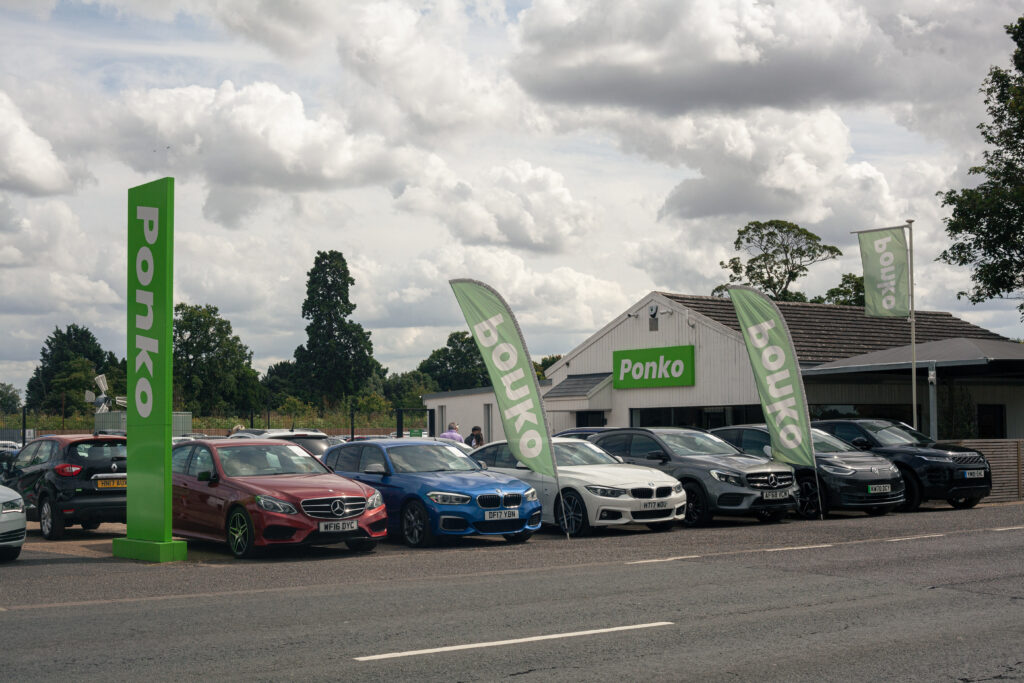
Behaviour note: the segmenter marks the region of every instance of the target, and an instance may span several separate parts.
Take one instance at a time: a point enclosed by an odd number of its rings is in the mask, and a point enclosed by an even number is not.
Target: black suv
[[[85,529],[94,529],[104,522],[126,522],[126,483],[127,453],[125,437],[106,435],[62,435],[42,437],[29,442],[2,474],[2,484],[18,492],[24,498],[27,519],[39,522],[42,535],[49,540],[61,539],[66,526],[79,524]]]
[[[788,512],[795,509],[798,491],[793,468],[786,464],[744,454],[725,441],[702,430],[682,428],[623,428],[603,431],[587,439],[628,463],[656,468],[673,476],[682,483],[687,495],[687,505],[683,525],[689,527],[708,524],[714,515],[751,515],[763,522],[780,522]]]
[[[905,483],[905,500],[900,511],[917,510],[923,501],[933,499],[944,499],[955,508],[971,508],[991,492],[991,468],[983,455],[972,449],[953,445],[939,445],[932,439],[902,423],[884,419],[838,419],[815,421],[813,425],[851,444],[859,450],[869,450],[890,460],[898,467]]]

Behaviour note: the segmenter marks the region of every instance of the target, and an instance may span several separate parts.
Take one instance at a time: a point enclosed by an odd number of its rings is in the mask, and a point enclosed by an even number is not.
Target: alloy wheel
[[[249,523],[244,514],[236,511],[231,517],[229,522],[228,533],[229,544],[233,554],[239,557],[244,556],[248,550],[250,529],[249,531]]]

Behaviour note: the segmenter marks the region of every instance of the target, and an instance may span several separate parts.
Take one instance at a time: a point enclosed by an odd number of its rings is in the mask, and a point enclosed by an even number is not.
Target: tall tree
[[[14,385],[7,383],[0,382],[0,414],[10,414],[18,412],[21,406],[20,394]]]
[[[538,379],[546,379],[546,371],[549,367],[562,358],[562,354],[554,354],[543,357],[541,361],[539,362],[534,361],[534,366]]]
[[[68,378],[74,360],[81,358],[89,362],[94,374],[107,374],[116,380],[123,375],[123,361],[119,361],[113,353],[104,351],[96,338],[88,328],[71,323],[63,331],[58,328],[46,339],[40,353],[40,362],[33,372],[26,389],[25,404],[31,409],[59,415],[63,403],[65,417],[73,411],[68,402]],[[91,379],[87,386],[81,388],[83,396],[85,390],[98,391]],[[110,392],[124,391],[124,384],[110,386]],[[61,388],[55,388],[54,383],[59,375],[64,378]],[[82,371],[84,366],[78,365],[78,370]]]
[[[844,273],[838,286],[828,289],[824,296],[814,297],[811,301],[815,303],[825,303],[837,305],[856,306],[865,306],[864,277],[853,273]]]
[[[247,412],[260,406],[258,373],[251,367],[252,352],[233,332],[231,323],[220,316],[218,307],[210,305],[191,305],[180,303],[174,307],[173,343],[174,347],[174,384],[177,401],[185,408],[204,415]]]
[[[300,378],[294,361],[281,361],[270,366],[261,380],[267,403],[274,407],[280,407],[285,399],[290,396],[296,397],[303,393],[301,388],[305,385]]]
[[[446,346],[435,350],[419,365],[418,370],[432,377],[441,391],[446,391],[491,386],[486,367],[474,340],[468,331],[455,331],[449,335]]]
[[[745,252],[749,257],[745,262],[739,257],[734,257],[727,262],[720,262],[720,266],[730,272],[729,283],[745,284],[760,290],[776,301],[806,301],[806,295],[789,289],[797,280],[806,274],[810,265],[840,256],[842,252],[836,247],[822,243],[819,236],[791,222],[780,220],[752,221],[738,231],[734,246],[737,251]],[[713,290],[712,295],[723,296],[727,285],[720,285]]]
[[[941,192],[942,204],[952,208],[952,215],[944,219],[947,234],[954,242],[938,258],[948,264],[972,267],[972,290],[958,293],[975,303],[994,298],[1022,299],[1018,308],[1024,321],[1024,16],[1004,28],[1016,46],[1012,57],[1013,69],[991,67],[981,89],[991,121],[978,124],[982,137],[990,148],[983,152],[984,164],[969,169],[970,174],[984,177],[984,181],[974,188]]]
[[[308,383],[307,395],[313,397],[323,408],[336,405],[348,396],[355,395],[363,389],[375,370],[370,332],[349,318],[357,307],[349,300],[349,289],[356,282],[350,275],[346,260],[340,251],[317,251],[312,269],[307,274],[307,292],[302,307],[302,317],[310,322],[306,327],[307,343],[295,350],[295,359],[300,373]]]
[[[438,391],[438,384],[431,376],[419,370],[414,370],[402,373],[391,373],[384,382],[384,396],[395,408],[406,409],[425,408],[424,403],[420,397],[425,394]]]

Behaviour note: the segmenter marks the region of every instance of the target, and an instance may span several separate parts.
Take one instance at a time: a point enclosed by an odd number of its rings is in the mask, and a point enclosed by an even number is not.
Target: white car
[[[23,498],[17,492],[4,486],[0,486],[0,562],[12,561],[18,557],[26,536],[26,518]]]
[[[686,495],[680,482],[673,477],[654,468],[625,464],[593,444],[576,438],[552,438],[563,501],[558,501],[554,478],[534,472],[515,460],[506,441],[492,442],[474,451],[471,456],[489,469],[516,477],[535,488],[542,502],[542,522],[559,526],[571,536],[585,535],[592,527],[643,524],[653,530],[668,531],[685,516]]]

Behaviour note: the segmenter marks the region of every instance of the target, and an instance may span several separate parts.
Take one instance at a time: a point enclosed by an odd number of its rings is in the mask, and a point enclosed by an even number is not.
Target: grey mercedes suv
[[[796,505],[797,487],[793,468],[786,464],[744,454],[722,439],[701,430],[682,428],[623,428],[607,430],[593,435],[588,439],[610,453],[621,457],[625,462],[657,468],[670,474],[683,483],[687,496],[687,509],[683,524],[690,527],[706,524],[716,515],[752,515],[765,522],[781,521]]]

